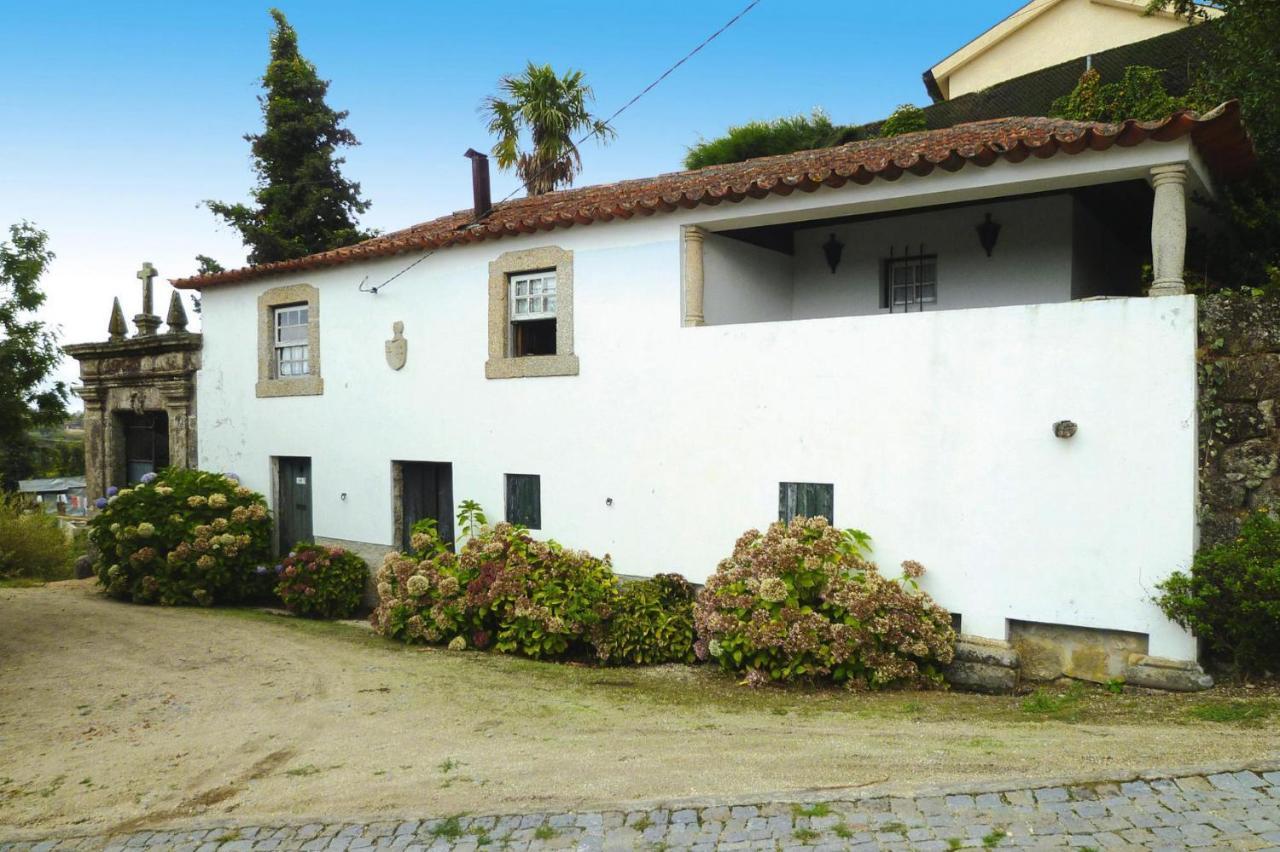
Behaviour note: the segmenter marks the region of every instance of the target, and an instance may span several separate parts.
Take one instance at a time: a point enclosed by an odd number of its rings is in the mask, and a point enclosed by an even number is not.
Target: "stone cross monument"
[[[155,334],[161,322],[160,317],[153,312],[153,290],[152,279],[158,274],[151,262],[144,262],[136,275],[143,283],[142,312],[134,317],[134,322],[137,329],[137,336],[143,337]]]
[[[106,341],[65,346],[65,351],[80,362],[81,386],[76,390],[85,403],[85,442],[87,489],[91,499],[104,496],[108,487],[134,483],[144,472],[170,466],[189,468],[197,465],[195,376],[200,367],[202,335],[186,331],[187,317],[178,292],[170,298],[167,333],[157,333],[161,320],[154,312],[153,280],[158,271],[148,261],[135,275],[142,283],[142,311],[133,318],[138,332],[130,338],[119,299],[114,300]]]

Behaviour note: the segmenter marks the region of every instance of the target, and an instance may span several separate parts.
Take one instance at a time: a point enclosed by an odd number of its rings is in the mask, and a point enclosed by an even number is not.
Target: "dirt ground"
[[[889,784],[899,788],[956,781],[1037,778],[1079,772],[1138,770],[1280,756],[1280,716],[1210,723],[1196,718],[1194,709],[1222,696],[1116,695],[1098,689],[1029,711],[1021,698],[934,693],[852,694],[840,691],[750,690],[707,668],[608,669],[542,664],[485,654],[399,647],[354,626],[310,623],[251,611],[147,608],[108,601],[88,581],[0,590],[0,837],[90,833],[213,823],[282,822],[605,807],[646,800]]]

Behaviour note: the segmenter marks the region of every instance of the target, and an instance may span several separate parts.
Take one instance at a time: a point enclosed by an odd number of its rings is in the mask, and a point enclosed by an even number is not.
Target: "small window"
[[[510,296],[511,352],[513,357],[517,357],[556,354],[556,274],[553,270],[534,273],[523,273],[510,276]]]
[[[920,310],[924,304],[932,304],[937,302],[937,255],[917,255],[885,260],[881,304],[881,308],[891,310]]]
[[[304,376],[309,375],[309,307],[305,305],[282,306],[274,309],[274,338],[276,377],[281,378]]]
[[[833,524],[833,484],[782,482],[779,491],[779,519],[786,524],[796,517],[823,517]]]
[[[508,523],[515,524],[536,530],[541,528],[540,475],[516,474],[506,474],[506,519]]]

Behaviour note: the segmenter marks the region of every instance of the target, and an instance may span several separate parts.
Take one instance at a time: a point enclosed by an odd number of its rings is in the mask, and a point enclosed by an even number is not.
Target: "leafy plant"
[[[35,457],[30,432],[33,427],[57,425],[65,418],[68,392],[65,382],[50,380],[62,357],[55,334],[35,313],[47,299],[38,282],[55,258],[48,246],[48,234],[26,221],[9,226],[9,240],[0,241],[0,378],[0,463],[0,487],[14,489],[18,480],[31,474]]]
[[[1280,521],[1261,510],[1247,517],[1236,539],[1199,551],[1188,574],[1178,571],[1158,586],[1161,592],[1156,602],[1168,617],[1196,634],[1203,642],[1209,656],[1243,673],[1275,671],[1280,655]]]
[[[927,130],[927,123],[925,113],[921,108],[911,104],[901,104],[882,124],[879,132],[882,137],[890,137]]]
[[[277,567],[279,578],[275,591],[288,611],[306,617],[333,619],[350,617],[359,606],[369,577],[368,564],[360,557],[340,547],[331,548],[316,544],[298,543]]]
[[[590,112],[588,105],[594,94],[582,71],[572,70],[558,76],[550,65],[538,65],[530,61],[520,75],[505,75],[498,80],[502,96],[489,96],[482,105],[482,112],[488,120],[488,130],[498,138],[491,150],[501,169],[515,169],[530,195],[540,195],[570,184],[582,167],[580,154],[573,136],[585,132],[605,144],[615,136],[614,130]],[[521,135],[525,131],[530,137],[531,149],[520,151]]]
[[[684,159],[685,169],[697,169],[712,165],[739,162],[750,159],[828,147],[850,140],[843,137],[849,128],[836,127],[822,110],[815,108],[809,117],[801,114],[731,126],[723,136],[708,140],[702,140],[689,148]]]
[[[485,514],[480,504],[476,501],[467,499],[460,502],[457,519],[460,536],[469,539],[475,537],[488,522]],[[432,530],[436,529],[434,519],[428,519]],[[419,529],[415,524],[414,530]]]
[[[1050,107],[1050,114],[1078,121],[1117,122],[1130,119],[1145,120],[1159,120],[1191,105],[1187,99],[1174,97],[1167,92],[1159,69],[1146,66],[1130,66],[1124,69],[1121,81],[1104,84],[1098,69],[1090,69],[1084,72],[1073,91],[1057,99]]]
[[[263,496],[239,484],[235,476],[172,468],[144,477],[144,482],[132,488],[108,490],[109,497],[98,499],[99,514],[90,521],[90,540],[98,551],[97,576],[109,595],[137,603],[209,605],[262,596],[269,592],[273,574],[267,566],[271,552],[271,521]]]
[[[673,662],[690,663],[695,660],[694,649],[695,634],[693,619],[694,592],[689,583],[679,574],[659,574],[651,579],[623,584],[614,603],[604,638],[598,649],[598,657],[605,663],[650,665]]]
[[[609,563],[584,552],[567,550],[554,541],[542,542],[532,539],[526,530],[504,523],[480,529],[456,555],[442,548],[435,532],[419,531],[412,536],[413,554],[389,554],[378,574],[379,605],[370,620],[381,634],[411,642],[443,643],[460,638],[474,646],[541,659],[589,655],[599,646],[617,593],[617,583]]]
[[[18,495],[0,496],[0,578],[7,579],[19,578],[45,580],[61,579],[69,577],[73,551],[66,536],[55,517],[40,510],[28,507]]]
[[[914,579],[924,572],[918,563],[905,562],[901,579],[887,579],[863,556],[869,549],[869,536],[857,530],[837,531],[823,518],[795,518],[788,524],[774,523],[765,534],[753,529],[739,539],[731,556],[720,563],[695,603],[698,657],[715,659],[724,670],[744,673],[751,685],[805,678],[828,678],[838,683],[875,688],[896,684],[942,685],[942,668],[953,659],[955,638],[949,614],[920,590]]]

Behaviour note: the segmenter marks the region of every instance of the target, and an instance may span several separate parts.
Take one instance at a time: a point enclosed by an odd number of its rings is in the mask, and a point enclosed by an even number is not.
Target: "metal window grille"
[[[309,308],[305,305],[274,308],[274,337],[276,377],[283,378],[309,375]]]
[[[906,257],[891,257],[885,261],[884,288],[881,307],[891,311],[900,310],[923,309],[923,305],[937,303],[937,256],[920,254]]]

